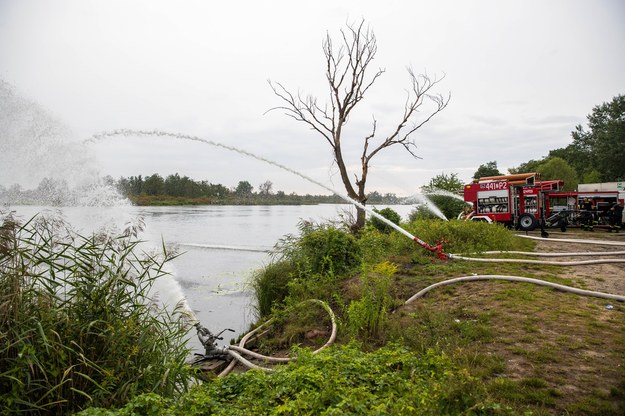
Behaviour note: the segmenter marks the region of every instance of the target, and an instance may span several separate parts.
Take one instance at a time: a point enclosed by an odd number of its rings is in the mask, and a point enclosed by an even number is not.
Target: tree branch
[[[417,147],[415,143],[410,139],[410,135],[416,131],[429,121],[437,114],[444,110],[447,106],[451,98],[451,93],[446,98],[440,94],[431,94],[430,91],[439,83],[444,79],[444,76],[440,78],[430,78],[425,74],[415,75],[413,68],[408,68],[412,91],[407,93],[407,97],[402,118],[393,132],[377,147],[366,157],[370,161],[373,156],[383,149],[396,144],[399,144],[415,158],[420,158],[414,151]],[[408,130],[404,130],[408,123],[424,104],[426,100],[434,103],[434,108],[423,120],[418,123],[414,123]]]
[[[268,82],[275,95],[282,99],[288,105],[273,107],[266,111],[265,114],[274,110],[283,110],[285,115],[292,118],[297,121],[303,122],[322,135],[331,146],[334,147],[334,143],[332,139],[333,130],[332,126],[328,126],[318,118],[317,113],[320,113],[322,117],[328,120],[332,119],[325,110],[321,109],[317,106],[315,98],[309,97],[305,100],[298,94],[296,99],[282,84],[269,81]]]

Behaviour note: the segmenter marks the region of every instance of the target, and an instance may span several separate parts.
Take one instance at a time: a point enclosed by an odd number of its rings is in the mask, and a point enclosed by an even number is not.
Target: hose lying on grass
[[[575,243],[591,244],[602,245],[606,245],[625,246],[625,242],[604,240],[598,240],[576,239],[566,239],[546,238],[519,234],[515,234],[519,237],[537,240],[546,241],[564,242]]]
[[[420,298],[433,289],[442,286],[462,282],[493,280],[499,280],[530,283],[553,288],[562,291],[584,296],[594,297],[625,302],[625,296],[581,289],[537,279],[517,276],[497,275],[473,275],[471,276],[464,276],[450,279],[433,284],[423,289],[408,299],[404,304],[407,305]],[[233,345],[229,346],[227,352],[233,359],[229,364],[217,377],[222,377],[230,373],[235,366],[239,362],[248,368],[254,368],[269,371],[273,371],[270,368],[262,367],[252,363],[241,355],[243,354],[270,362],[288,362],[294,359],[293,357],[272,357],[256,353],[245,348],[245,345],[253,335],[273,322],[273,318],[248,333],[242,338],[238,345]],[[332,323],[332,332],[330,337],[326,343],[321,347],[312,353],[315,354],[321,351],[333,343],[336,337],[337,332],[337,328],[335,316],[331,309],[325,302],[316,299],[312,299],[301,303],[310,302],[318,303],[323,306],[331,317]]]
[[[477,258],[469,257],[453,254],[449,254],[450,259],[456,259],[469,261],[484,262],[511,263],[541,264],[546,265],[574,266],[577,265],[603,264],[606,263],[625,263],[625,259],[601,259],[589,260],[567,261],[534,260],[530,259],[506,259],[484,258]]]
[[[625,263],[625,258],[616,259],[612,258],[606,259],[567,261],[554,261],[542,260],[520,259],[504,259],[482,258],[468,257],[457,254],[448,254],[449,258],[469,261],[486,262],[518,263],[569,266],[612,263]],[[519,255],[551,257],[578,256],[598,256],[621,255],[625,254],[625,251],[590,252],[580,253],[551,253],[533,252],[511,251],[488,251],[481,254],[514,254]],[[552,242],[561,242],[576,243],[625,246],[625,242],[620,242],[601,240],[571,239],[563,239],[545,238],[516,234],[520,237],[533,239]]]
[[[583,296],[597,297],[599,298],[615,300],[625,302],[625,296],[587,290],[586,290],[558,284],[542,280],[531,278],[515,276],[499,275],[474,275],[470,276],[463,276],[442,281],[431,285],[423,289],[408,299],[404,304],[408,304],[421,297],[434,288],[459,282],[479,281],[488,280],[500,280],[522,282],[531,283],[549,287],[566,292],[572,293]]]
[[[589,256],[621,255],[625,255],[625,251],[618,251],[596,252],[535,252],[513,251],[485,251],[479,253],[479,254],[511,254],[533,256],[542,257],[548,257]],[[478,253],[469,253],[470,254],[478,254]]]
[[[253,335],[266,326],[273,322],[272,318],[258,327],[246,334],[241,340],[238,345],[229,345],[227,353],[234,358],[229,364],[217,377],[222,377],[230,373],[237,363],[237,361],[249,368],[256,368],[268,371],[272,371],[272,369],[255,365],[240,355],[245,354],[255,358],[271,362],[287,362],[293,360],[293,357],[276,357],[266,356],[246,349],[245,345]],[[331,334],[327,342],[311,354],[317,354],[335,341],[337,333],[337,327],[335,315],[327,303],[316,299],[309,299],[297,305],[309,302],[320,304],[329,314],[332,324],[332,329]]]

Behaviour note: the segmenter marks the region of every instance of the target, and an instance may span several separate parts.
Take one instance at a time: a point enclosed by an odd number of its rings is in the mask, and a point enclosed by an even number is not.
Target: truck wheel
[[[520,216],[519,221],[519,229],[522,231],[531,231],[535,229],[537,227],[538,223],[537,219],[531,214],[524,214]]]

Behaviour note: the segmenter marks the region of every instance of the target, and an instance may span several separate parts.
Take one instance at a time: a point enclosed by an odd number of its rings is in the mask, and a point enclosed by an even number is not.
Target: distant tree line
[[[240,181],[236,187],[229,188],[221,184],[214,184],[205,180],[197,181],[177,173],[163,177],[156,173],[145,177],[141,175],[127,177],[121,177],[117,180],[107,175],[96,184],[83,185],[72,189],[64,179],[44,178],[35,189],[24,189],[19,183],[6,188],[0,185],[0,203],[19,205],[53,205],[51,206],[109,204],[121,196],[127,198],[136,205],[207,205],[211,204],[234,205],[288,205],[330,203],[343,203],[347,202],[337,195],[299,195],[295,193],[288,194],[279,190],[274,192],[272,182],[268,180],[258,185],[257,192],[249,181]],[[382,194],[374,190],[369,195],[369,202],[373,204],[401,204],[403,199],[392,193]]]
[[[219,199],[230,195],[231,191],[226,187],[220,184],[213,184],[206,181],[196,181],[186,176],[181,176],[177,173],[164,178],[157,173],[144,177],[142,175],[134,176],[128,178],[122,177],[117,181],[117,189],[124,195],[128,197],[134,197],[142,195],[155,196],[159,196],[164,195],[172,197],[177,197],[194,198],[205,197]]]
[[[205,180],[197,181],[185,176],[181,176],[177,173],[163,177],[156,173],[146,177],[139,176],[122,177],[117,181],[116,186],[119,192],[138,205],[165,205],[188,204],[306,204],[329,203],[344,203],[345,201],[336,195],[299,195],[295,193],[288,194],[279,190],[274,192],[272,181],[266,181],[260,184],[256,192],[250,181],[239,181],[236,187],[229,188],[221,184],[214,184]],[[391,193],[384,194],[374,191],[369,195],[370,203],[385,204],[400,204],[402,199]]]

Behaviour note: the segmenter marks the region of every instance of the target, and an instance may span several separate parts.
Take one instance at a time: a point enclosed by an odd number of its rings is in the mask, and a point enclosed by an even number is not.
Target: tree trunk
[[[366,170],[364,170],[362,179],[356,181],[358,188],[357,192],[349,179],[349,175],[343,159],[340,143],[340,136],[335,137],[335,145],[334,150],[335,158],[341,177],[343,183],[347,192],[348,197],[355,201],[365,205],[367,199],[365,194]],[[351,226],[352,232],[357,233],[364,227],[366,220],[366,211],[357,207],[356,222]],[[336,134],[340,135],[340,128]]]
[[[358,233],[364,227],[366,219],[366,211],[360,208],[357,208],[357,212],[356,223],[352,226],[352,230],[354,233]]]
[[[366,178],[368,169],[363,169],[362,179],[356,182],[358,186],[358,197],[355,199],[363,205],[366,205],[367,197],[365,191]],[[362,230],[365,225],[366,219],[366,211],[362,209],[357,207],[357,211],[356,222],[353,227],[353,232],[357,233]]]

